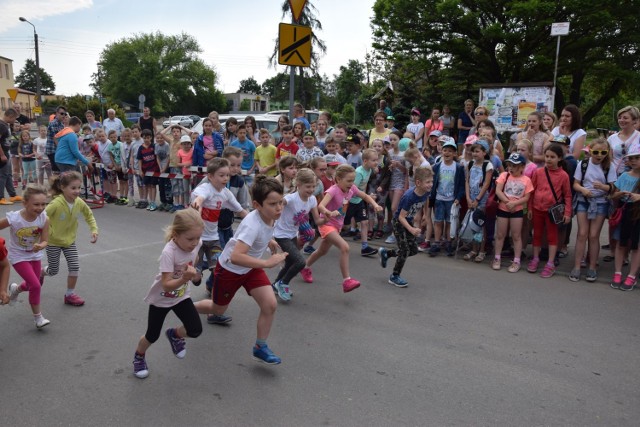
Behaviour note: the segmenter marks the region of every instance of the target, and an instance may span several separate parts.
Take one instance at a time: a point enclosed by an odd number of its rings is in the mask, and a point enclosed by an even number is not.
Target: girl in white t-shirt
[[[47,137],[47,126],[39,126],[39,137],[35,138],[33,142],[36,149],[36,167],[38,184],[43,186],[44,182],[44,176],[46,172],[47,179],[50,179],[52,172],[50,162],[48,158],[45,153],[46,149]]]
[[[0,221],[0,229],[10,227],[10,238],[8,254],[9,260],[16,271],[25,280],[19,285],[13,282],[9,288],[10,299],[13,303],[23,291],[29,291],[29,299],[36,326],[39,330],[51,322],[42,316],[40,304],[41,282],[40,278],[42,250],[47,246],[49,223],[45,209],[47,202],[47,194],[44,188],[29,185],[23,193],[23,200],[24,208],[19,211],[7,212],[6,217]]]
[[[146,334],[139,339],[133,362],[135,376],[142,379],[147,377],[149,373],[145,358],[146,350],[159,338],[166,315],[172,310],[183,323],[180,327],[167,329],[165,333],[175,356],[180,359],[184,358],[186,354],[185,336],[196,338],[202,333],[202,326],[199,315],[190,296],[189,281],[200,281],[200,275],[195,267],[199,250],[202,243],[201,236],[204,230],[204,223],[196,209],[187,209],[176,212],[172,225],[166,228],[165,240],[167,241],[159,259],[159,271],[151,288],[144,299],[149,304],[148,324]]]
[[[298,192],[284,196],[284,207],[280,218],[276,223],[273,236],[283,252],[288,253],[284,266],[279,272],[273,285],[274,289],[283,301],[290,301],[292,294],[289,287],[290,282],[305,266],[305,260],[298,248],[315,239],[315,231],[309,221],[311,215],[317,226],[324,224],[325,220],[320,218],[317,207],[317,201],[313,194],[316,188],[316,175],[311,169],[303,168],[298,171],[296,178]]]

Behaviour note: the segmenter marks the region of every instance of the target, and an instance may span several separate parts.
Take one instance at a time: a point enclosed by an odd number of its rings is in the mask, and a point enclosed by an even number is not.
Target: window
[[[0,78],[4,77],[2,75],[2,68],[0,65]]]
[[[6,98],[2,97],[0,99],[1,108],[3,111],[6,110],[5,99]]]
[[[5,75],[7,79],[10,79],[9,70],[9,65],[7,64],[5,64]]]

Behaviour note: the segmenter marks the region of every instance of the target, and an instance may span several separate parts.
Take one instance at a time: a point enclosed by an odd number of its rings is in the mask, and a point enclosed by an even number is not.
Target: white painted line
[[[163,241],[154,242],[145,244],[121,248],[112,249],[104,251],[99,252],[95,252],[79,255],[79,258],[82,258],[92,256],[101,255],[118,252],[122,251],[126,251],[136,249],[162,244],[166,243]]]

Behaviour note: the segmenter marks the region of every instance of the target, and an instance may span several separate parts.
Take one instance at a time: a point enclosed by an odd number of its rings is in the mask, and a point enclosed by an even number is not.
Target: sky
[[[236,92],[240,81],[252,76],[261,84],[267,79],[284,70],[284,66],[269,68],[268,59],[273,50],[279,22],[291,22],[290,14],[283,19],[281,10],[282,0],[205,1],[189,0],[174,1],[74,0],[0,0],[3,22],[0,28],[0,55],[12,59],[15,74],[19,73],[27,59],[35,59],[32,26],[17,19],[22,16],[35,25],[39,38],[40,66],[51,75],[56,85],[56,95],[90,94],[91,75],[96,72],[100,54],[108,44],[136,34],[160,31],[165,34],[177,34],[184,32],[195,37],[203,51],[199,57],[215,69],[218,75],[217,88],[225,93]],[[323,29],[316,34],[327,44],[327,55],[321,59],[320,73],[332,76],[351,59],[363,59],[367,51],[371,51],[371,35],[370,22],[374,0],[312,0]]]

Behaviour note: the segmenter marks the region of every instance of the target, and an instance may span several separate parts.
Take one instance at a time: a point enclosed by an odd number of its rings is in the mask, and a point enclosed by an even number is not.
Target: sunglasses
[[[626,154],[626,144],[623,143],[622,146],[622,156],[625,156]]]
[[[592,155],[596,155],[596,156],[600,155],[605,156],[607,155],[609,151],[607,150],[592,150],[591,153]]]
[[[476,116],[485,115],[485,113],[481,112],[476,112],[475,114]]]

